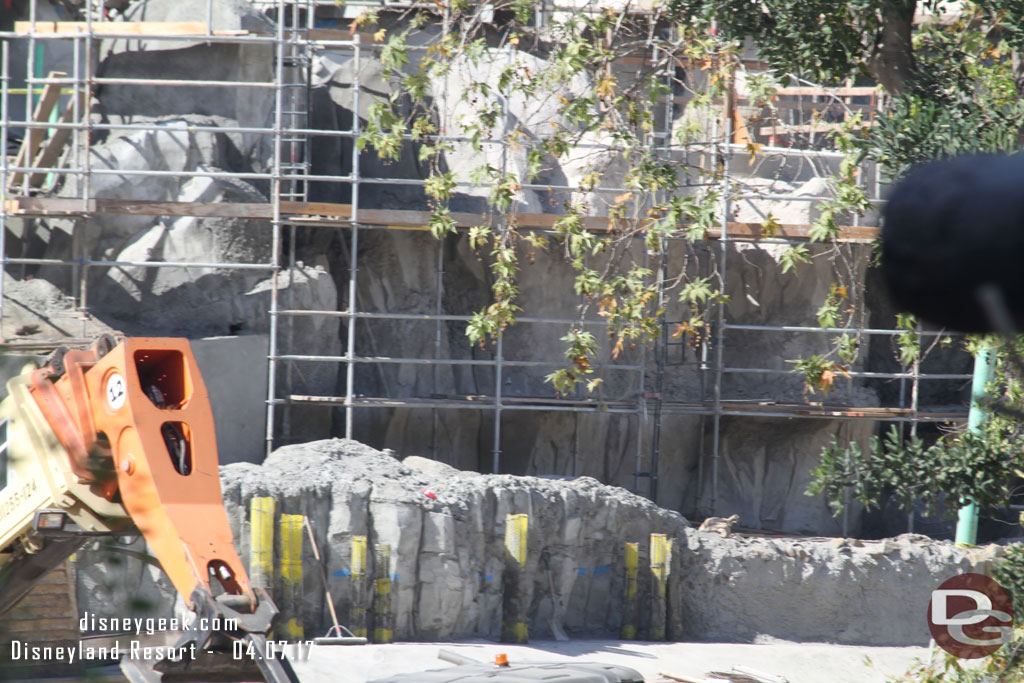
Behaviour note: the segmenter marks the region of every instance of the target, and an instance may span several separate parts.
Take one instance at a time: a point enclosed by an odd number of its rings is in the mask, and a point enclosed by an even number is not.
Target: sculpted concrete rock
[[[670,609],[682,610],[682,638],[750,639],[762,634],[787,639],[872,644],[921,644],[929,638],[922,618],[930,591],[950,575],[992,562],[1000,553],[995,547],[972,553],[941,542],[906,536],[877,543],[724,537],[691,529],[684,518],[616,487],[603,486],[587,476],[573,481],[467,473],[421,458],[409,458],[408,465],[355,442],[336,439],[280,448],[261,466],[242,464],[222,467],[225,498],[237,536],[246,545],[249,500],[256,494],[275,497],[279,513],[308,514],[314,522],[343,622],[357,596],[349,574],[353,535],[391,545],[392,607],[397,639],[435,639],[499,635],[506,556],[504,541],[506,514],[529,514],[527,575],[530,633],[535,637],[549,637],[550,620],[559,602],[564,603],[563,624],[572,635],[616,634],[622,624],[624,579],[623,542],[640,543],[641,600],[649,600],[648,540],[651,533],[667,533],[676,543],[668,588]],[[305,587],[306,626],[315,623],[321,587],[311,571]]]
[[[715,514],[741,513],[749,527],[823,534],[841,533],[838,524],[821,500],[803,495],[808,473],[832,437],[855,440],[863,446],[873,433],[872,424],[822,420],[794,425],[793,421],[728,418],[722,422],[720,483]],[[502,416],[500,470],[521,475],[584,475],[646,494],[649,482],[632,475],[652,468],[653,450],[650,435],[654,400],[645,400],[648,417],[599,411],[584,414],[505,411]],[[488,304],[488,276],[462,236],[439,243],[422,233],[381,231],[360,236],[359,306],[363,309],[384,313],[433,311],[436,307],[438,251],[442,268],[441,313],[464,316]],[[832,268],[824,258],[802,265],[797,276],[781,273],[777,246],[736,243],[729,246],[728,318],[732,323],[816,326],[815,313],[828,291]],[[378,448],[390,448],[401,454],[424,454],[462,468],[493,472],[492,417],[480,411],[439,411],[436,424],[428,411],[398,408],[356,411],[355,437]],[[735,368],[773,368],[778,374],[726,374],[723,385],[723,399],[800,404],[823,397],[804,395],[803,380],[787,361],[828,351],[828,338],[824,334],[729,330],[726,334],[725,366]],[[665,414],[659,451],[658,504],[684,512],[709,509],[711,480],[710,420],[691,415]],[[358,321],[356,347],[360,354],[398,358],[492,360],[496,347],[469,345],[464,321]],[[358,366],[355,384],[364,395],[420,398],[490,396],[496,391],[494,367],[438,364]],[[504,366],[502,373],[502,397],[535,401],[557,398],[545,376],[564,362],[566,325],[522,322],[506,331],[502,347],[505,360],[550,362],[545,366]],[[521,249],[520,302],[525,315],[551,318],[568,316],[580,302],[572,293],[572,273],[556,246],[546,253],[525,247]],[[599,327],[594,327],[605,382],[591,397],[630,405],[654,388],[654,358],[638,346],[611,358],[611,345]],[[675,400],[702,402],[712,398],[711,373],[700,370],[700,348],[674,346],[664,373],[665,394]],[[875,406],[877,397],[839,377],[828,401]],[[689,313],[672,297],[667,319],[684,320]],[[669,251],[673,263],[682,262],[682,244]]]
[[[476,635],[496,637],[501,633],[501,609],[506,557],[504,541],[506,515],[524,513],[530,516],[526,591],[532,631],[538,638],[550,633],[549,622],[533,613],[551,614],[550,585],[567,601],[574,591],[580,592],[581,614],[570,608],[564,619],[578,633],[606,632],[619,628],[613,585],[620,585],[610,570],[625,540],[639,539],[655,528],[672,535],[687,526],[685,519],[618,488],[603,486],[588,477],[571,482],[437,470],[414,460],[415,470],[361,444],[337,439],[280,448],[262,466],[232,465],[221,468],[226,500],[235,529],[245,545],[249,501],[253,495],[273,495],[279,512],[309,515],[314,522],[332,579],[332,591],[345,615],[360,598],[349,575],[352,537],[367,536],[370,544],[390,544],[394,629],[397,638],[445,638]],[[315,606],[322,593],[314,574],[306,585],[306,607]],[[424,495],[427,488],[437,499]]]
[[[926,618],[931,591],[957,573],[982,570],[988,554],[997,557],[1002,551],[994,546],[984,552],[959,549],[949,542],[933,541],[924,536],[905,535],[879,541],[809,540],[720,537],[712,533],[689,531],[687,548],[681,552],[683,605],[689,628],[707,639],[749,640],[761,635],[800,641],[811,640],[872,645],[925,645],[930,639]]]
[[[616,487],[602,485],[587,476],[571,481],[464,472],[416,457],[406,464],[357,442],[335,439],[279,448],[261,466],[243,462],[221,467],[224,500],[241,557],[246,562],[250,551],[249,510],[253,496],[270,496],[276,501],[276,514],[308,515],[327,566],[331,590],[341,621],[352,628],[359,606],[368,609],[370,634],[386,615],[397,640],[420,640],[500,636],[508,591],[516,591],[532,638],[549,638],[553,618],[572,636],[617,636],[631,608],[640,639],[648,636],[653,608],[650,534],[665,534],[673,543],[666,584],[668,639],[748,641],[761,637],[865,645],[924,645],[930,637],[924,617],[931,591],[950,576],[967,571],[988,572],[1003,553],[1000,545],[968,550],[913,534],[877,541],[746,536],[735,531],[729,538],[692,528],[681,516]],[[175,599],[165,579],[128,557],[111,564],[109,550],[90,550],[78,556],[79,609],[97,614],[171,615]],[[304,541],[304,578],[301,605],[286,604],[281,591],[274,597],[302,614],[307,637],[325,631],[329,623],[322,584],[308,542]],[[505,519],[508,514],[528,514],[527,559],[519,582],[510,583]],[[635,605],[624,598],[627,578],[624,545],[638,543],[638,590]],[[353,539],[365,537],[368,551],[365,577],[353,576]],[[372,600],[371,580],[390,578],[391,606]],[[380,543],[391,547],[388,567],[377,566],[374,551]],[[126,611],[137,594],[146,599],[136,612]]]
[[[139,40],[102,41],[98,73],[101,77],[178,80],[214,80],[250,83],[269,83],[273,81],[273,47],[268,44],[210,44],[170,40],[143,39]],[[271,89],[250,86],[162,87],[158,85],[103,85],[97,93],[99,105],[96,111],[110,122],[138,122],[140,118],[160,117],[174,114],[219,116],[234,121],[238,127],[266,127],[272,124],[273,93]],[[202,0],[144,0],[135,4],[124,13],[127,21],[206,21],[208,4]],[[273,32],[275,24],[243,0],[220,0],[212,4],[211,30]],[[233,134],[242,153],[254,163],[267,167],[272,157],[271,136],[253,133]]]
[[[32,339],[51,340],[55,338],[80,337],[91,339],[104,333],[114,331],[110,326],[94,318],[85,318],[75,310],[73,300],[54,284],[42,278],[27,277],[22,280],[11,275],[11,270],[18,271],[17,267],[9,267],[4,274],[2,335],[7,339],[26,340]]]
[[[90,270],[90,310],[101,319],[129,334],[162,334],[200,336],[266,332],[270,299],[269,270],[240,270],[209,268],[156,268],[128,265]],[[89,192],[97,198],[211,203],[267,203],[266,196],[246,180],[235,178],[214,178],[188,175],[192,170],[213,171],[244,166],[239,151],[229,135],[191,130],[192,124],[214,126],[224,123],[223,119],[190,116],[162,118],[154,131],[125,131],[92,148],[92,169],[169,171],[183,173],[179,176],[94,175]],[[52,221],[47,243],[27,246],[50,258],[73,258],[76,247],[95,259],[133,262],[162,260],[176,262],[266,264],[271,260],[270,221],[252,219],[100,215],[76,227],[68,221]],[[282,300],[321,310],[335,310],[338,301],[332,280],[324,269],[299,266],[293,280],[287,271],[279,278]],[[307,352],[331,355],[337,352],[337,319],[305,317],[291,322],[283,334],[308,340]],[[69,269],[41,268],[39,276],[70,291],[73,286]],[[314,393],[333,391],[333,373],[323,372]],[[60,193],[72,197],[81,191],[77,180],[70,179]],[[82,231],[81,247],[73,245],[72,230]]]

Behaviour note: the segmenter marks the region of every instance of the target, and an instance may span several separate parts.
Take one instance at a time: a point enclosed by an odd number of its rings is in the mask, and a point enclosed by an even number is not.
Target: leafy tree
[[[989,414],[977,433],[960,430],[950,431],[929,447],[916,435],[905,440],[895,426],[883,437],[873,437],[866,453],[856,443],[842,444],[835,440],[823,451],[821,463],[812,473],[813,479],[807,491],[808,495],[824,494],[836,514],[843,510],[846,493],[869,509],[876,506],[888,495],[905,511],[912,512],[919,503],[928,514],[934,514],[947,499],[954,501],[972,500],[987,514],[1003,511],[1014,490],[1014,481],[1024,478],[1024,416],[1018,408],[1024,401],[1020,361],[1021,339],[1015,348],[1004,347],[998,358],[995,376],[986,389],[987,398],[982,402]],[[970,346],[997,343],[991,339],[969,338]],[[946,512],[955,512],[955,505]]]
[[[435,0],[436,9],[416,9],[386,25],[375,11],[362,15],[354,27],[372,30],[393,87],[390,98],[373,106],[358,146],[396,160],[407,138],[417,144],[420,161],[431,171],[425,188],[431,208],[430,229],[439,239],[456,230],[450,203],[460,184],[489,188],[487,219],[468,231],[469,242],[490,266],[492,302],[473,316],[466,332],[472,341],[485,346],[516,322],[521,246],[561,252],[574,271],[580,321],[592,311],[605,318],[614,356],[658,337],[667,296],[675,297],[690,313],[675,332],[696,340],[707,334],[708,308],[725,304],[721,274],[698,243],[724,219],[715,211],[731,188],[722,180],[722,160],[691,166],[659,155],[668,103],[684,95],[688,102],[671,126],[675,144],[707,141],[713,102],[729,94],[745,40],[752,40],[772,72],[746,75],[748,92],[755,105],[771,108],[775,86],[796,80],[838,85],[847,82],[880,84],[883,107],[870,124],[850,113],[830,143],[847,156],[831,183],[833,199],[823,205],[809,235],[816,246],[792,245],[779,257],[782,271],[797,275],[811,259],[827,258],[836,278],[816,315],[822,328],[863,327],[863,283],[858,276],[857,255],[836,240],[843,218],[869,208],[857,165],[875,161],[885,179],[898,180],[914,163],[975,151],[1010,151],[1019,148],[1024,118],[1024,0],[946,2],[938,0],[653,0],[649,12],[589,5],[576,12],[554,11],[537,0],[504,0],[477,6],[462,0]],[[887,490],[908,507],[915,499],[934,506],[942,495],[974,499],[990,510],[1009,496],[1008,482],[1017,475],[1020,432],[1017,419],[1003,415],[990,421],[981,436],[950,434],[931,446],[891,434],[874,440],[868,453],[835,444],[825,452],[812,489],[839,505],[847,488],[865,505],[874,505]],[[566,197],[551,240],[519,230],[516,212],[518,195],[555,165],[580,164],[579,150],[600,140],[606,152],[588,157],[574,192]],[[835,334],[829,352],[791,361],[809,393],[829,391],[857,360],[861,344],[856,335]],[[563,394],[600,385],[593,367],[599,341],[579,323],[564,335],[566,364],[547,378]],[[506,107],[518,99],[555,105],[548,128],[531,130],[506,116]],[[898,360],[909,368],[926,356],[913,315],[898,317]],[[473,150],[481,162],[467,177],[457,177],[446,169],[445,157],[457,148]],[[1005,372],[1000,382],[1009,404],[1019,404],[1019,381]],[[433,102],[448,97],[465,115],[443,121]],[[444,93],[441,84],[454,72],[469,76],[460,93]],[[494,154],[495,143],[526,158],[521,168]],[[683,257],[664,262],[669,238],[681,238]],[[647,54],[631,74],[615,64]],[[773,235],[779,223],[769,215],[762,230]],[[625,188],[609,188],[613,170]],[[922,671],[920,680],[940,680],[935,672]],[[636,237],[642,239],[648,254],[638,254]],[[932,13],[932,19],[915,20],[919,12]],[[608,216],[598,225],[587,216]],[[480,75],[498,69],[497,79]]]
[[[667,291],[690,310],[690,320],[675,331],[695,340],[706,334],[707,309],[723,302],[722,283],[715,266],[695,245],[722,221],[715,211],[721,197],[720,166],[687,166],[657,153],[666,101],[685,93],[690,102],[673,127],[677,144],[706,138],[711,103],[726,94],[733,74],[744,66],[739,57],[742,41],[752,39],[773,73],[747,75],[751,99],[770,108],[775,85],[797,78],[829,84],[867,78],[883,87],[887,105],[869,128],[858,116],[850,115],[832,143],[849,156],[832,182],[834,199],[822,207],[810,239],[828,247],[824,254],[793,244],[780,256],[783,271],[799,274],[801,265],[823,256],[832,263],[836,282],[817,314],[822,327],[863,326],[863,283],[858,280],[854,253],[835,242],[841,218],[870,206],[859,184],[858,162],[875,160],[888,178],[897,178],[916,162],[976,150],[1008,150],[1016,148],[1024,119],[1024,69],[1018,53],[1024,41],[1024,1],[965,2],[953,20],[914,22],[917,11],[939,12],[953,5],[942,0],[656,0],[650,13],[590,6],[576,13],[546,11],[538,0],[508,0],[490,5],[489,13],[462,0],[438,0],[436,12],[420,8],[380,29],[377,11],[363,14],[354,25],[375,30],[383,65],[394,86],[390,99],[374,104],[358,146],[375,150],[384,159],[397,159],[405,138],[417,143],[420,160],[431,170],[425,189],[432,209],[429,228],[439,238],[456,230],[449,204],[460,184],[490,187],[488,220],[470,230],[470,241],[490,265],[492,302],[474,316],[466,331],[472,341],[486,344],[516,322],[520,247],[561,250],[576,273],[575,290],[581,297],[580,318],[594,310],[607,319],[613,354],[655,339],[666,300],[658,298],[652,265],[629,246],[642,236],[654,263],[665,253],[668,238],[685,237],[689,248],[664,276]],[[575,163],[581,145],[607,141],[610,153],[596,156],[580,176],[578,191],[566,198],[554,241],[520,232],[516,220],[517,196],[555,164]],[[599,345],[578,326],[566,333],[567,365],[547,378],[560,394],[600,385],[591,363]],[[827,355],[793,361],[809,392],[827,391],[857,358],[860,339],[842,334]],[[529,130],[520,122],[506,123],[506,103],[517,97],[558,104],[548,130]],[[463,136],[481,164],[463,179],[445,169],[444,156],[454,150],[449,136]],[[914,320],[907,318],[899,355],[908,365],[920,360]],[[500,140],[526,156],[526,167],[516,168],[487,152]],[[441,121],[433,100],[453,96],[468,114],[454,121]],[[454,71],[474,76],[460,94],[442,93],[439,85]],[[625,75],[614,64],[638,54],[652,55],[634,74]],[[611,195],[605,190],[612,168],[623,174],[627,191]],[[608,215],[607,230],[597,229],[585,216]],[[778,225],[770,216],[763,229],[770,235]],[[684,186],[692,181],[705,188],[694,193]],[[498,79],[478,75],[497,68]]]
[[[907,22],[915,9],[942,10],[947,2],[892,2],[848,3],[859,8],[849,14],[876,37],[875,47],[849,51],[848,75],[857,70],[868,73],[886,87],[890,99],[885,111],[871,130],[843,140],[852,161],[875,160],[888,178],[898,179],[915,163],[973,152],[1010,152],[1019,149],[1024,118],[1024,71],[1020,57],[1024,42],[1024,2],[998,0],[994,2],[963,2],[961,14],[945,21]],[[870,507],[889,492],[908,511],[918,502],[933,510],[942,498],[977,501],[989,513],[1003,507],[1011,494],[1011,482],[1021,475],[1019,418],[1004,412],[989,420],[979,436],[955,431],[928,448],[918,439],[903,440],[894,432],[872,440],[868,453],[855,446],[835,443],[826,449],[809,492],[824,493],[836,510],[841,509],[844,493],[849,490],[857,500]],[[921,361],[927,350],[921,348],[915,318],[903,313],[897,318],[899,359],[907,368]],[[1003,354],[999,381],[994,385],[1002,407],[1020,405],[1020,386],[1008,358]],[[833,59],[815,68],[821,77],[843,75],[841,60]],[[838,54],[838,45],[852,45],[843,33],[830,54]],[[868,4],[874,8],[872,18],[862,12]],[[898,38],[886,46],[886,35]]]

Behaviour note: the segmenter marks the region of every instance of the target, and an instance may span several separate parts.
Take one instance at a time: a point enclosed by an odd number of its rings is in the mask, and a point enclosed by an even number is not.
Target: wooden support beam
[[[6,200],[5,207],[9,214],[25,216],[76,216],[81,214],[171,216],[226,217],[261,219],[271,219],[272,209],[271,204],[238,203],[133,201],[129,200],[95,199],[84,201],[80,199],[47,197],[23,197]]]
[[[268,203],[166,202],[137,200],[91,199],[84,203],[81,199],[41,197],[17,197],[5,201],[5,209],[9,214],[19,216],[73,216],[85,213],[161,216],[227,217],[268,220],[272,218],[272,206]],[[321,216],[325,225],[351,223],[351,205],[325,202],[281,202],[282,216],[294,219],[308,218],[312,224]],[[402,228],[424,229],[430,217],[429,211],[373,209],[360,209],[359,220],[361,224]],[[765,234],[761,223],[731,222],[727,226],[729,239],[750,240],[774,237],[808,239],[811,228],[811,224],[781,224],[773,234]],[[527,230],[552,230],[561,214],[520,213],[516,217],[519,228]],[[870,242],[878,237],[879,228],[864,226],[840,226],[838,240],[844,242]],[[452,218],[460,230],[488,223],[484,214],[453,213]],[[601,217],[583,217],[584,229],[601,234],[609,232],[609,219]],[[716,228],[705,235],[709,239],[721,239],[722,231]]]
[[[46,135],[46,130],[41,128],[33,128],[28,130],[17,155],[14,165],[21,167],[28,166],[30,161],[35,159]],[[62,85],[47,83],[43,89],[42,95],[37,103],[32,115],[32,121],[42,123],[48,121],[51,113],[59,98]],[[23,181],[24,174],[20,172],[13,172],[8,181],[8,187],[13,190]],[[65,72],[51,71],[48,75],[48,79],[59,79],[68,77]]]
[[[58,128],[45,143],[31,165],[35,168],[46,169],[54,167],[58,162],[73,131],[69,128]],[[60,119],[60,123],[64,124],[73,123],[76,107],[74,96],[69,101]],[[41,187],[47,175],[46,171],[32,173],[29,178],[29,187]],[[78,112],[84,114],[84,106],[85,102],[84,91],[78,91]]]
[[[353,32],[345,29],[319,28],[309,29],[306,35],[310,41],[349,41],[353,40]],[[375,42],[371,33],[360,33],[360,37],[363,42],[370,44]]]
[[[781,224],[772,235],[765,234],[762,223],[728,222],[728,234],[730,239],[751,240],[775,237],[798,239],[809,239],[812,224]],[[880,228],[865,226],[839,226],[837,241],[861,243],[874,241],[880,235]],[[716,229],[709,232],[708,239],[721,239],[721,229]]]
[[[828,88],[822,87],[800,86],[777,88],[773,93],[779,96],[817,96],[828,97],[830,96],[845,97],[872,96],[877,94],[877,89],[873,86]]]
[[[200,21],[165,22],[101,22],[93,21],[91,25],[92,35],[122,35],[155,36],[163,35],[204,36],[208,33],[206,22]],[[14,32],[23,35],[64,35],[71,37],[80,34],[87,34],[90,25],[86,22],[65,22],[37,21],[33,24],[29,21],[15,22]]]
[[[807,112],[831,110],[836,111],[842,110],[861,111],[872,113],[877,112],[877,105],[873,104],[865,104],[845,103],[839,104],[831,100],[810,102],[806,101],[786,100],[780,100],[773,103],[773,108],[777,110],[790,111],[790,110]]]
[[[827,133],[839,129],[846,124],[841,123],[821,122],[806,124],[795,124],[791,125],[785,124],[763,127],[759,129],[758,134],[764,136],[779,136],[799,134]],[[858,128],[870,127],[876,124],[873,120],[864,120],[858,126]]]

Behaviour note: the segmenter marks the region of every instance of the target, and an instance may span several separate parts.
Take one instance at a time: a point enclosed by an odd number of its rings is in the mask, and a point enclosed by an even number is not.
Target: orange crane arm
[[[207,390],[187,340],[171,338],[126,338],[119,343],[107,335],[85,350],[58,349],[45,366],[9,381],[21,436],[17,445],[27,487],[38,499],[0,489],[17,512],[15,522],[0,528],[7,540],[0,549],[0,611],[20,600],[45,568],[66,558],[90,536],[123,528],[128,520],[140,531],[173,584],[198,619],[176,646],[221,649],[228,640],[247,640],[267,682],[294,683],[296,679],[287,661],[267,654],[266,637],[277,609],[264,588],[253,588],[235,548],[222,497],[214,425]],[[121,660],[122,670],[133,681],[155,680],[147,662]],[[63,523],[66,516],[84,524]]]
[[[117,480],[97,478],[96,487],[109,499],[117,495],[175,586],[191,608],[195,590],[214,595],[211,577],[216,579],[222,592],[241,597],[254,608],[258,603],[237,553],[222,500],[214,425],[207,391],[186,339],[129,338],[108,352],[101,348],[67,352],[63,357],[63,375],[52,382],[53,368],[45,367],[34,372],[32,392],[80,475],[95,476],[96,467],[89,464],[111,454]]]

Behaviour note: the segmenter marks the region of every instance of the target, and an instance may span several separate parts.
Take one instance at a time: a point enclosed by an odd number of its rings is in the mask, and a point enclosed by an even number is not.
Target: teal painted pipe
[[[985,395],[985,388],[993,373],[995,365],[996,355],[995,351],[989,347],[982,347],[975,359],[968,424],[968,430],[973,433],[981,433],[981,427],[987,416],[987,411],[980,405]],[[959,509],[955,541],[959,544],[975,545],[977,538],[978,516],[978,509],[975,503],[971,502]]]
[[[34,70],[33,75],[35,79],[42,80],[45,76],[45,42],[38,42],[35,47]],[[30,105],[29,110],[26,115],[26,121],[32,116],[35,109],[36,99],[36,91],[29,94],[30,100]]]

